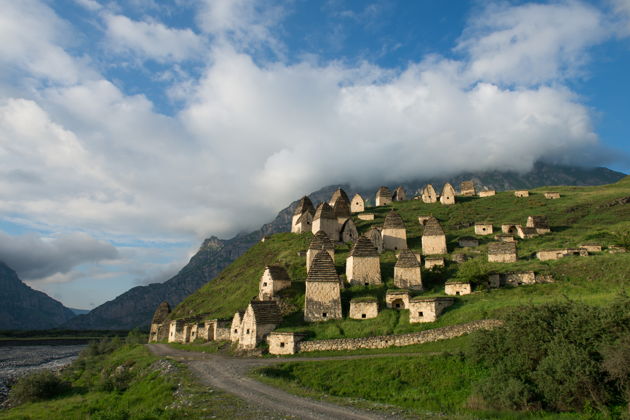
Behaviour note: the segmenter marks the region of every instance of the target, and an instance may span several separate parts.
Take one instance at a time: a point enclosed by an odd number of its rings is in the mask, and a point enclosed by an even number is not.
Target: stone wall
[[[342,314],[340,292],[340,282],[318,282],[306,281],[306,287],[304,313],[304,318],[306,322],[326,321],[332,319],[342,319]]]
[[[480,191],[478,194],[479,197],[488,197],[496,195],[496,191],[494,190],[488,190],[484,191]]]
[[[381,279],[380,260],[378,256],[374,257],[349,256],[346,261],[346,273],[347,281],[352,285],[377,285],[382,283]]]
[[[489,235],[493,233],[493,226],[490,224],[480,223],[476,223],[474,227],[474,231],[476,235]]]
[[[421,277],[421,271],[420,266],[416,267],[394,267],[394,286],[398,288],[404,289],[423,290],[423,287]]]
[[[517,260],[517,254],[515,253],[513,254],[488,254],[488,262],[510,263],[518,261]]]
[[[438,257],[428,257],[426,258],[425,259],[425,265],[424,265],[426,269],[431,269],[434,267],[444,267],[445,263],[444,258]]]
[[[349,318],[354,319],[367,319],[376,318],[378,315],[378,303],[376,300],[372,301],[359,301],[351,300],[349,314]]]
[[[388,250],[394,250],[407,249],[407,244],[406,229],[394,229],[384,228],[382,231],[383,249]]]
[[[352,200],[350,204],[350,209],[352,213],[359,213],[364,211],[365,209],[365,203],[362,197],[358,195],[355,195]]]
[[[447,254],[446,238],[445,235],[434,236],[430,236],[422,235],[422,251],[423,255],[430,255]]]
[[[557,192],[545,192],[544,195],[546,199],[558,199],[560,198],[560,194]]]
[[[458,337],[478,330],[495,328],[501,325],[501,321],[495,320],[481,320],[463,324],[433,329],[409,334],[381,336],[361,338],[335,339],[325,340],[303,341],[297,344],[298,351],[303,352],[341,350],[351,350],[377,348],[397,347],[436,341]]]
[[[339,241],[339,224],[337,219],[332,219],[320,218],[313,221],[312,226],[312,233],[315,234],[320,230],[326,233],[329,239],[334,243]]]
[[[514,192],[514,194],[515,196],[521,198],[525,197],[529,197],[529,191],[525,190],[518,190]]]
[[[375,216],[374,217],[374,213],[364,213],[356,215],[360,221],[361,220],[369,221],[374,220]]]
[[[445,295],[466,295],[472,293],[472,288],[470,282],[450,282],[452,283],[447,282],[445,285]]]

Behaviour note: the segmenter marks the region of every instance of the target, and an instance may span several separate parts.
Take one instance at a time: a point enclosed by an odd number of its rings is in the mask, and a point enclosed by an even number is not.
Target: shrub
[[[489,369],[490,376],[476,387],[476,401],[483,401],[491,409],[529,410],[542,408],[554,411],[579,411],[588,407],[601,408],[629,401],[630,367],[630,300],[627,296],[621,296],[615,303],[607,307],[592,307],[581,303],[567,302],[517,308],[507,315],[504,326],[491,331],[483,332],[474,337],[469,356]]]
[[[70,383],[64,381],[55,373],[48,370],[41,370],[29,374],[19,379],[11,389],[9,396],[10,405],[15,405],[54,398],[67,392],[71,389]]]

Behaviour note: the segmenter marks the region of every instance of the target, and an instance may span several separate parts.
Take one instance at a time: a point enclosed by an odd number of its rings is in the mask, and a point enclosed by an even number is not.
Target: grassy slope
[[[308,325],[302,321],[302,313],[305,271],[303,258],[297,252],[307,248],[311,235],[278,234],[254,246],[219,275],[181,303],[173,313],[173,319],[205,314],[219,318],[230,318],[236,310],[243,310],[251,298],[257,294],[258,280],[266,264],[279,263],[287,266],[294,284],[286,294],[296,311],[285,319],[281,329],[308,331],[316,338],[354,337],[378,334],[401,333],[455,324],[498,315],[503,308],[525,303],[536,303],[567,298],[586,301],[595,304],[606,302],[622,291],[630,292],[630,254],[601,254],[588,257],[571,257],[557,261],[541,262],[532,257],[536,250],[575,246],[585,242],[598,242],[605,246],[614,242],[613,232],[630,229],[630,205],[605,206],[615,199],[630,195],[630,176],[617,183],[598,187],[550,187],[533,190],[530,198],[515,198],[511,192],[503,192],[488,198],[463,198],[455,205],[425,204],[418,200],[394,203],[394,207],[406,222],[409,247],[420,252],[420,226],[416,218],[422,215],[433,215],[441,220],[446,232],[450,252],[464,252],[457,248],[457,237],[473,235],[473,227],[458,229],[459,224],[483,220],[491,220],[496,228],[502,223],[525,223],[528,215],[547,215],[554,233],[519,242],[518,249],[520,260],[514,264],[482,264],[485,271],[502,271],[526,269],[553,273],[557,283],[481,292],[462,297],[435,323],[409,325],[408,312],[383,309],[375,320],[340,320]],[[381,257],[382,274],[386,285],[372,288],[354,287],[343,292],[344,313],[348,312],[349,298],[369,294],[378,295],[382,304],[385,291],[393,282],[394,252],[385,252]],[[423,269],[424,295],[440,295],[445,281],[455,276],[462,265],[450,264],[444,270],[431,272]],[[381,224],[389,208],[372,208],[377,217],[373,222],[355,220],[361,233],[373,225]],[[338,245],[336,251],[336,264],[339,274],[345,273],[345,261],[349,251],[349,245]],[[563,195],[560,200],[546,200],[541,192],[549,190],[558,191]],[[485,261],[485,247],[492,237],[486,237],[479,248],[467,252],[480,252],[478,260]]]
[[[184,366],[171,362],[177,368],[164,373],[153,367],[158,358],[151,355],[143,345],[122,346],[112,354],[90,359],[83,368],[65,373],[72,383],[72,390],[67,394],[51,400],[26,404],[7,410],[0,410],[0,419],[12,420],[43,419],[62,419],[66,420],[83,419],[105,420],[142,419],[166,420],[186,418],[196,419],[201,418],[232,419],[236,418],[257,419],[266,414],[255,408],[251,407],[241,400],[228,394],[198,385]],[[130,367],[131,380],[127,389],[123,391],[100,391],[98,385],[104,376],[114,374],[119,366]]]

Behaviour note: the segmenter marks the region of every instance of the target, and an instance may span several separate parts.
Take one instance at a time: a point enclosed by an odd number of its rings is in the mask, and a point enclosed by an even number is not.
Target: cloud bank
[[[86,2],[103,28],[102,42],[108,54],[134,58],[131,66],[154,60],[176,71],[181,61],[194,61],[201,70],[165,88],[180,104],[171,115],[160,114],[144,93],[130,94],[108,77],[96,58],[71,52],[76,41],[66,33],[76,31],[43,2],[3,2],[0,17],[0,61],[13,75],[0,90],[0,214],[35,221],[54,230],[79,229],[160,241],[214,234],[226,236],[259,226],[292,200],[325,184],[349,181],[358,184],[393,183],[404,179],[486,169],[527,170],[540,158],[577,160],[599,148],[591,111],[565,82],[584,73],[590,47],[614,35],[603,11],[576,1],[516,6],[492,5],[471,19],[450,56],[427,56],[396,70],[368,63],[322,62],[312,57],[290,62],[283,58],[284,45],[274,29],[287,11],[248,0],[206,2],[197,9],[197,28],[174,28],[150,18],[129,18],[92,1]],[[16,84],[30,89],[11,89]]]
[[[61,235],[56,238],[45,240],[35,234],[28,234],[20,236],[10,236],[0,232],[0,261],[10,263],[11,268],[20,274],[23,280],[44,279],[55,281],[56,275],[59,279],[81,264],[98,262],[117,259],[119,254],[116,248],[107,242],[97,240],[86,234],[78,234]]]

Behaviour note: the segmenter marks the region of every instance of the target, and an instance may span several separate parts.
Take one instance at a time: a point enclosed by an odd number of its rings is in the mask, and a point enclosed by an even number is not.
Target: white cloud
[[[3,74],[0,79],[13,76],[19,78],[26,76],[27,82],[31,76],[59,83],[73,83],[91,76],[94,72],[81,60],[74,57],[64,49],[72,43],[72,39],[69,35],[72,31],[69,25],[61,19],[48,7],[36,0],[25,0],[21,1],[5,1],[0,4],[0,64],[3,68]]]
[[[199,9],[197,21],[199,26],[204,32],[216,36],[219,42],[228,42],[233,45],[246,49],[251,47],[258,48],[265,47],[278,54],[282,53],[283,47],[273,32],[286,12],[279,2],[271,1],[263,4],[255,0],[203,0]]]
[[[479,13],[466,30],[456,49],[468,55],[470,75],[477,80],[499,83],[516,84],[536,84],[562,80],[568,77],[573,77],[583,69],[583,65],[588,61],[587,48],[600,42],[611,34],[604,16],[599,10],[583,3],[571,0],[548,4],[530,3],[515,7],[494,3]]]
[[[159,22],[143,21],[134,21],[123,15],[106,14],[104,18],[107,28],[106,34],[109,47],[118,52],[127,52],[133,54],[137,54],[160,61],[180,61],[192,59],[203,59],[204,49],[204,40],[190,29],[176,29],[170,28]]]
[[[10,265],[23,279],[32,281],[47,278],[52,282],[70,281],[76,276],[69,272],[81,264],[98,262],[118,258],[118,251],[111,244],[97,240],[86,234],[78,233],[63,235],[53,238],[42,238],[35,234],[28,234],[20,236],[10,236],[0,231],[0,260]]]

